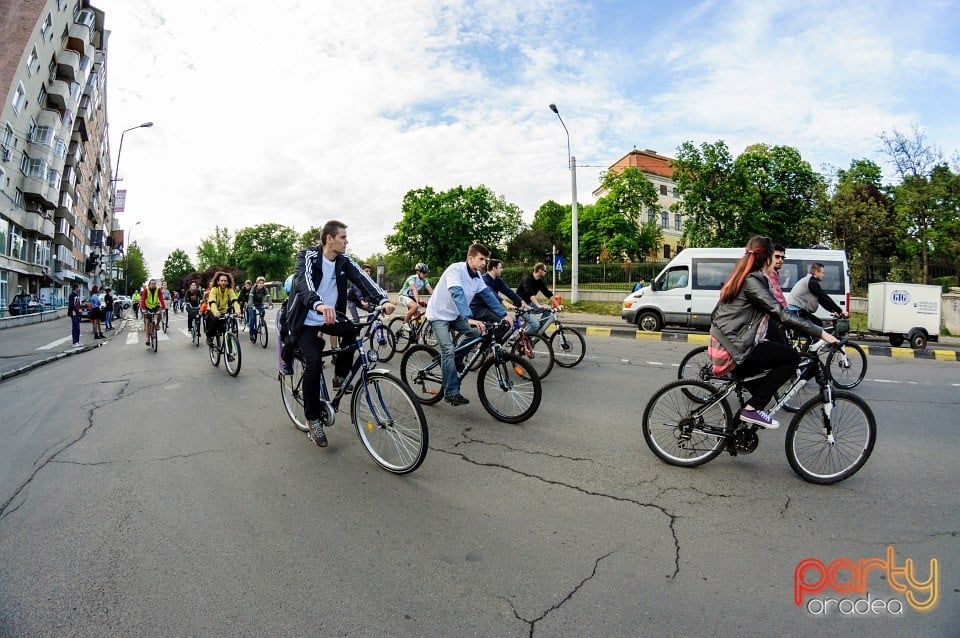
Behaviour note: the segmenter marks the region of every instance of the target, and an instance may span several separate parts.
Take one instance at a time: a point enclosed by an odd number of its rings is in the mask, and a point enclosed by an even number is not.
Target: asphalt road
[[[953,362],[869,357],[867,380],[856,390],[876,411],[880,434],[873,456],[861,472],[842,484],[820,488],[795,477],[784,457],[782,430],[762,434],[760,448],[750,456],[722,457],[694,471],[665,466],[646,449],[638,426],[643,407],[655,389],[672,378],[688,344],[589,336],[587,359],[575,369],[555,369],[544,382],[544,401],[536,417],[518,426],[497,423],[481,409],[471,377],[464,385],[470,406],[426,406],[432,447],[422,468],[405,478],[386,474],[369,461],[344,413],[329,432],[330,448],[318,449],[290,425],[281,407],[273,350],[244,345],[240,377],[230,378],[187,341],[181,314],[154,355],[128,327],[104,346],[0,382],[0,636],[96,635],[674,636],[953,636],[960,625],[960,554],[956,515],[960,501],[954,478],[960,444],[957,415],[960,366]],[[938,560],[937,603],[929,612],[914,611],[879,568],[866,574],[870,600],[901,601],[903,613],[844,614],[864,594],[823,591],[794,604],[794,570],[802,559],[886,558],[890,546],[899,567],[909,557],[919,580],[929,575],[930,559]],[[822,598],[836,601],[826,615],[815,613]]]

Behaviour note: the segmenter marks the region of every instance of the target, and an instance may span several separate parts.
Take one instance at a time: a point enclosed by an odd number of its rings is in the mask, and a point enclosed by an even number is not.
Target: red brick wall
[[[21,61],[28,43],[34,35],[38,33],[40,21],[45,14],[43,11],[49,0],[0,0],[0,92],[3,96],[5,105],[11,98],[11,83],[15,75],[17,66]]]

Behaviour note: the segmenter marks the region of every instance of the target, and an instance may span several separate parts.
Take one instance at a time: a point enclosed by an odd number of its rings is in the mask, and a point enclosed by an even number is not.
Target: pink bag
[[[713,366],[712,369],[714,376],[721,377],[728,376],[736,367],[736,362],[729,353],[716,338],[711,335],[708,347],[708,354],[711,358]]]

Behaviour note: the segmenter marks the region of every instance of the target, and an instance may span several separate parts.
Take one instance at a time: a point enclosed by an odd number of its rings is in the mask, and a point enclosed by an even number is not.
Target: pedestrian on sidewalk
[[[79,293],[79,288],[78,284],[73,284],[71,288],[71,292],[68,299],[68,305],[67,312],[71,319],[72,331],[72,343],[73,347],[81,347],[80,336],[80,311],[81,303]]]
[[[109,287],[105,289],[105,293],[103,301],[104,315],[104,328],[107,330],[113,330],[112,318],[113,316],[114,299]]]
[[[90,304],[91,302],[90,319],[93,330],[94,339],[104,339],[105,337],[102,332],[101,324],[103,317],[102,301],[99,295],[99,287],[95,285],[91,289]]]

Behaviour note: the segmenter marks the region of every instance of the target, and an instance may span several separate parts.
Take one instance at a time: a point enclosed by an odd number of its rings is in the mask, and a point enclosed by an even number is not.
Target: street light
[[[127,132],[141,128],[148,128],[153,126],[153,121],[148,121],[122,131],[114,174],[113,181],[113,201],[110,212],[112,217],[112,222],[110,226],[111,235],[116,222],[115,217],[116,195],[116,190],[119,177],[119,170],[124,136]],[[111,248],[110,259],[110,276],[112,277],[113,260],[115,251],[115,247]],[[126,262],[126,252],[125,254],[125,264]],[[126,272],[123,274],[126,276]]]
[[[571,303],[577,303],[579,299],[579,290],[578,267],[579,258],[578,241],[578,211],[576,177],[576,159],[571,153],[569,132],[555,104],[550,104],[549,108],[557,115],[567,135],[568,157],[569,167],[571,174],[572,196],[572,224],[571,233],[572,237],[571,244]]]

